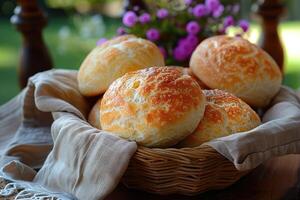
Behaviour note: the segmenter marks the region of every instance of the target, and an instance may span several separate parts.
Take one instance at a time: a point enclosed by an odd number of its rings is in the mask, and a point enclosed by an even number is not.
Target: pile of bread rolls
[[[273,59],[263,50],[244,39],[239,37],[215,36],[207,39],[200,43],[193,53],[190,62],[190,68],[170,66],[165,66],[164,59],[157,46],[151,42],[131,35],[127,35],[112,39],[95,48],[86,58],[80,68],[78,75],[79,91],[85,96],[98,96],[99,99],[91,111],[88,120],[92,126],[109,132],[127,140],[136,141],[139,145],[162,148],[173,147],[194,147],[219,137],[249,130],[258,126],[261,122],[259,117],[253,109],[266,107],[280,89],[282,78],[279,68]]]

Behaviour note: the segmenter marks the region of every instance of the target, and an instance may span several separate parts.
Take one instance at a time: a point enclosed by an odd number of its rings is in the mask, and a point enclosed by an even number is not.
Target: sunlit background
[[[40,4],[47,13],[49,21],[48,25],[44,30],[44,39],[49,49],[56,68],[78,69],[82,61],[89,51],[96,45],[96,41],[102,37],[113,37],[117,28],[121,23],[120,17],[123,10],[123,1],[119,0],[67,0],[63,1],[59,0],[48,0],[44,1],[39,1]],[[0,3],[0,104],[5,103],[19,92],[17,77],[17,70],[19,54],[19,50],[21,43],[21,36],[10,23],[10,18],[16,5],[15,1],[7,0],[1,0]],[[285,51],[285,78],[284,83],[294,88],[300,88],[300,11],[299,13],[300,4],[300,0],[286,0],[288,11],[284,17],[280,26],[279,31]],[[251,25],[250,30],[247,36],[252,42],[256,42],[260,32],[260,27],[252,17],[251,6],[255,1],[246,0],[242,0],[242,16],[251,20]]]

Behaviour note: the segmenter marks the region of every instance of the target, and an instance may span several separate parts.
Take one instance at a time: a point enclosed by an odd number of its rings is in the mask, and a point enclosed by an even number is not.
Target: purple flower
[[[185,38],[186,42],[187,42],[193,46],[196,47],[198,45],[199,41],[198,37],[194,35],[189,35]]]
[[[224,23],[223,21],[224,27],[225,29],[230,26],[234,25],[234,18],[231,16],[227,16],[226,18],[225,16]]]
[[[139,17],[139,21],[143,24],[145,24],[151,21],[151,17],[149,13],[144,13]]]
[[[129,11],[125,13],[122,20],[124,25],[129,26],[127,27],[131,27],[135,25],[137,21],[137,17],[135,13],[133,11]]]
[[[146,33],[146,35],[149,40],[154,41],[158,40],[160,38],[160,34],[158,30],[154,28],[149,29]]]
[[[99,46],[107,41],[107,39],[105,38],[100,38],[96,43],[97,46]]]
[[[185,48],[177,47],[173,50],[173,56],[175,60],[179,61],[183,61],[187,59],[188,57],[188,55],[184,49]]]
[[[186,6],[187,4],[187,6],[192,5],[190,4],[194,1],[192,0],[184,0]]]
[[[185,53],[187,56],[191,54],[194,49],[195,45],[192,44],[187,42],[188,41],[186,41],[182,43],[177,47],[182,49],[186,52]]]
[[[117,35],[124,35],[126,32],[125,28],[123,27],[119,27],[117,30]]]
[[[219,8],[220,4],[219,0],[205,0],[205,4],[207,8],[210,12],[213,12]]]
[[[181,38],[178,43],[177,47],[173,50],[173,56],[176,60],[181,61],[185,60],[190,57],[192,53],[197,46],[197,45],[199,42],[198,38],[194,35],[189,35],[185,38]]]
[[[159,9],[157,12],[157,17],[161,19],[163,19],[167,17],[168,15],[169,14],[167,9],[161,8],[163,9]]]
[[[200,31],[200,27],[198,23],[195,21],[190,21],[186,26],[186,31],[191,34],[196,34]]]
[[[165,48],[161,46],[159,46],[159,49],[160,51],[164,57],[165,59],[167,56],[167,52]]]
[[[187,38],[181,38],[180,40],[179,38],[178,45],[179,46],[180,46],[187,42],[186,39]]]
[[[199,40],[197,36],[191,34],[187,36],[187,37],[179,39],[178,46],[183,46],[181,47],[188,45],[192,48],[197,46],[197,45],[199,42]]]
[[[193,35],[188,35],[187,37],[183,38],[180,39],[178,43],[176,48],[174,49],[172,54],[173,54],[174,59],[178,61],[183,61],[189,58],[197,46],[199,42],[199,40],[197,36]]]
[[[240,20],[238,24],[239,24],[239,25],[242,29],[244,32],[248,32],[247,31],[249,28],[249,22],[246,20]]]
[[[190,43],[188,36],[187,38],[181,39],[178,44],[178,45],[173,51],[173,56],[175,60],[179,61],[183,61],[189,58],[194,50],[197,46],[198,45],[194,43]],[[196,37],[194,36],[193,36],[191,37]],[[196,40],[198,40],[197,38]]]
[[[197,4],[193,9],[193,14],[194,16],[199,18],[206,15],[208,10],[207,9],[204,4]]]
[[[218,8],[212,11],[212,15],[214,18],[218,18],[219,17],[223,14],[224,8],[224,6],[220,4]]]

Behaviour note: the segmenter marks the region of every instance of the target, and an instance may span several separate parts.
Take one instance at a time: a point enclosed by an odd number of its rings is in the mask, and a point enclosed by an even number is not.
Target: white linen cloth
[[[29,189],[36,193],[49,192],[49,196],[64,198],[71,198],[63,193],[68,193],[79,199],[103,199],[106,195],[112,191],[119,181],[126,169],[130,159],[137,147],[135,142],[129,142],[107,133],[93,128],[86,121],[86,117],[89,111],[90,106],[87,100],[81,96],[77,88],[77,71],[53,70],[38,74],[30,78],[27,88],[25,89],[14,99],[0,108],[0,164],[3,176],[17,180],[23,180],[35,182]],[[32,169],[41,168],[37,173]],[[17,183],[22,186],[22,181]],[[40,188],[45,186],[47,190]],[[37,184],[42,187],[36,187]],[[61,192],[61,195],[55,192]]]
[[[103,199],[116,187],[127,167],[137,147],[136,143],[123,140],[108,133],[91,127],[85,120],[91,107],[89,100],[81,96],[78,90],[76,78],[78,72],[67,70],[52,70],[35,75],[30,79],[27,87],[16,97],[8,103],[0,107],[0,158],[1,176],[8,180],[7,188],[0,188],[0,196],[12,194],[17,191],[18,199],[34,199],[39,196],[45,196],[50,199]],[[239,171],[252,169],[266,160],[274,156],[300,152],[300,98],[291,90],[283,86],[263,117],[263,124],[253,130],[217,139],[207,143],[231,161]],[[34,170],[41,168],[38,172]]]

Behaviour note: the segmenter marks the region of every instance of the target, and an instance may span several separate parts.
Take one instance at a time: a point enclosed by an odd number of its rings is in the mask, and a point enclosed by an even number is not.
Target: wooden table
[[[258,200],[274,200],[272,199],[295,200],[300,199],[300,155],[288,155],[286,156],[278,157],[268,161],[255,169],[232,186],[224,190],[212,191],[192,197],[177,195],[163,196],[151,194],[145,192],[126,189],[121,183],[105,200],[153,200],[184,200],[209,199],[236,200],[234,199],[243,200],[253,199]]]

